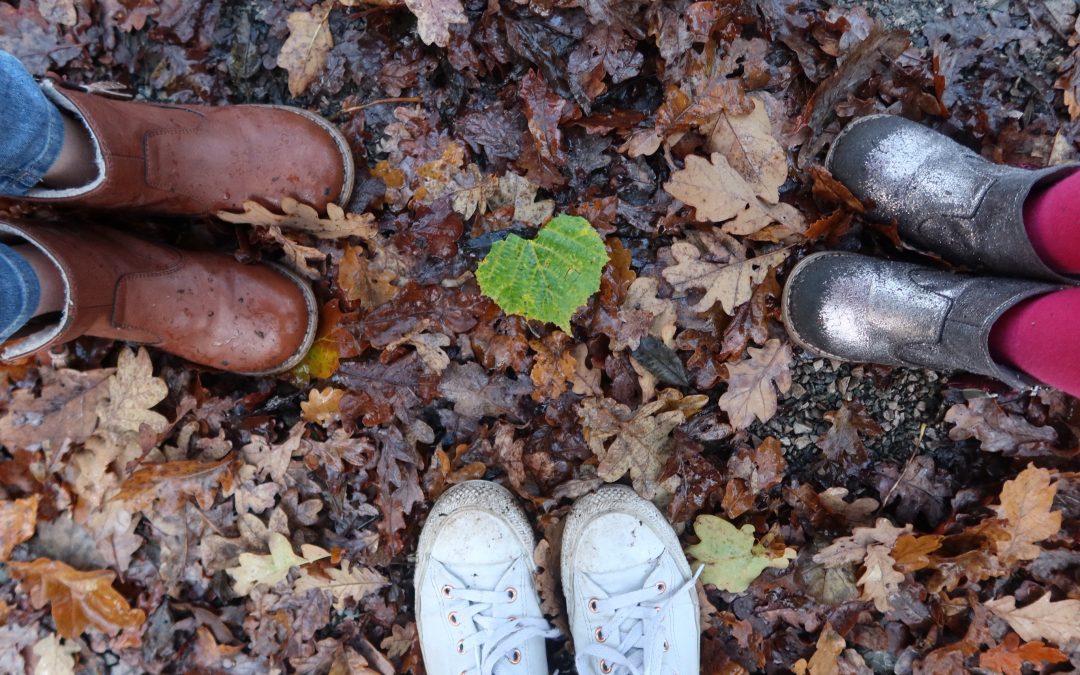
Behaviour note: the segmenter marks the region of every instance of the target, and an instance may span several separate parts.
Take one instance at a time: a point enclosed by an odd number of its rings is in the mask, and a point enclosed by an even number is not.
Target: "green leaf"
[[[781,557],[771,557],[765,548],[754,542],[754,525],[746,524],[740,529],[722,518],[711,515],[701,515],[695,520],[694,529],[700,543],[687,547],[687,553],[705,567],[701,577],[702,583],[711,584],[724,591],[738,593],[745,591],[765,568],[787,569],[790,560],[796,557],[794,549],[786,548]]]
[[[505,313],[556,324],[566,332],[571,332],[570,318],[599,288],[602,269],[609,258],[603,240],[587,220],[578,216],[560,215],[549,221],[540,231],[536,239],[530,241],[513,234],[493,245],[490,252],[477,269],[476,276],[482,292],[495,301]]]

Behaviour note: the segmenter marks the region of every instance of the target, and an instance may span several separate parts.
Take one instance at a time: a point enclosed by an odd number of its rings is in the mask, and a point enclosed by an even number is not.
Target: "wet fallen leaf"
[[[1002,675],[1022,675],[1024,663],[1030,663],[1036,665],[1063,663],[1068,660],[1067,656],[1058,649],[1048,646],[1040,640],[1028,642],[1021,644],[1018,635],[1010,632],[1001,643],[980,654],[979,667],[990,672]]]
[[[112,586],[116,574],[107,570],[78,571],[62,562],[41,558],[30,562],[7,562],[12,576],[22,584],[35,608],[41,609],[49,604],[57,632],[62,637],[73,640],[92,627],[108,635],[115,635],[124,629],[138,629],[145,622],[145,613],[139,609],[132,609],[124,598]]]
[[[1001,504],[993,508],[1006,523],[1005,529],[1011,538],[996,542],[997,553],[1004,564],[1013,565],[1019,562],[1037,558],[1043,550],[1036,543],[1056,534],[1061,527],[1063,515],[1058,511],[1050,511],[1058,488],[1055,484],[1050,484],[1050,472],[1030,465],[1015,478],[1005,483],[1000,498]]]
[[[308,398],[300,404],[301,409],[304,420],[326,426],[331,422],[340,418],[340,408],[341,398],[345,394],[344,390],[331,387],[327,387],[321,390],[313,388],[308,393]]]
[[[840,671],[838,660],[847,645],[843,637],[836,633],[831,624],[826,624],[818,639],[815,652],[809,661],[801,660],[794,665],[793,669],[797,675],[839,675]]]
[[[686,548],[686,554],[705,567],[700,581],[731,593],[742,593],[767,568],[785,569],[796,556],[795,549],[785,548],[777,555],[755,542],[753,525],[747,524],[740,529],[724,519],[710,515],[700,515],[694,522],[694,533],[702,541]]]
[[[949,436],[954,440],[962,440],[972,438],[979,440],[984,451],[1015,454],[1045,446],[1057,439],[1057,434],[1052,427],[1036,427],[1017,415],[1006,413],[993,398],[977,398],[965,404],[958,404],[951,407],[946,414],[945,421],[957,425],[949,431]]]
[[[0,501],[0,561],[8,560],[15,546],[30,539],[34,534],[37,521],[40,498],[39,494],[21,499]]]
[[[408,8],[417,18],[417,31],[424,43],[446,48],[450,39],[450,26],[456,24],[466,24],[467,20],[460,0],[405,0],[405,4]]]
[[[762,283],[770,269],[781,264],[788,257],[788,250],[784,249],[753,258],[722,264],[701,260],[701,253],[697,247],[685,242],[676,242],[672,247],[672,253],[678,264],[663,269],[662,276],[678,291],[685,294],[694,289],[704,290],[705,294],[693,309],[699,312],[706,312],[719,302],[725,313],[732,314],[734,308],[750,300],[755,285]]]
[[[683,396],[674,389],[660,391],[657,400],[633,410],[608,398],[585,398],[578,413],[587,443],[600,462],[596,473],[607,482],[617,481],[629,473],[636,491],[648,500],[671,491],[658,483],[658,477],[671,452],[670,435],[672,431],[700,410],[707,403],[707,397],[701,395]]]
[[[569,334],[571,315],[599,289],[601,271],[608,258],[602,239],[589,222],[580,217],[561,215],[551,220],[540,231],[535,240],[526,240],[512,234],[506,239],[493,245],[490,253],[477,268],[476,277],[484,294],[493,299],[505,313],[553,323]]]

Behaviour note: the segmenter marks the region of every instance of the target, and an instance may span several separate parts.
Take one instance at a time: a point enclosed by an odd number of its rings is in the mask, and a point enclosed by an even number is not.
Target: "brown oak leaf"
[[[51,603],[52,616],[58,633],[64,638],[75,639],[91,627],[109,635],[115,635],[124,629],[137,630],[145,620],[145,613],[139,609],[132,609],[126,600],[112,586],[116,574],[107,570],[78,571],[61,562],[40,557],[32,562],[7,562],[12,576],[21,582],[36,609],[41,609]]]
[[[664,269],[661,275],[680,293],[685,294],[694,289],[705,290],[704,295],[693,308],[696,312],[708,312],[718,301],[724,312],[731,315],[736,307],[750,301],[755,286],[763,282],[771,269],[783,263],[789,254],[788,248],[748,259],[735,259],[725,263],[717,263],[702,259],[702,252],[695,246],[686,242],[677,242],[671,247],[672,254],[677,263]]]
[[[985,605],[997,616],[1007,621],[1010,625],[1023,640],[1030,641],[1045,639],[1061,645],[1080,639],[1080,600],[1068,599],[1053,603],[1048,592],[1031,604],[1018,608],[1015,596],[1007,596],[986,602]]]
[[[706,396],[694,395],[684,397],[675,389],[666,389],[659,392],[657,400],[643,405],[636,410],[607,398],[590,397],[584,400],[578,413],[586,440],[590,448],[599,460],[598,475],[606,481],[613,483],[629,473],[636,491],[648,500],[670,493],[658,481],[662,469],[671,453],[670,435],[672,431],[700,410],[708,400]]]
[[[333,47],[333,38],[328,22],[329,15],[335,4],[332,0],[315,6],[309,11],[293,11],[288,17],[289,37],[282,46],[275,65],[289,71],[288,83],[290,94],[295,97],[303,94],[311,83],[323,73],[329,52]]]
[[[1005,529],[1011,538],[995,542],[996,552],[1003,563],[1008,566],[1038,557],[1043,550],[1036,543],[1056,534],[1061,527],[1062,515],[1060,511],[1050,511],[1057,489],[1056,484],[1050,484],[1050,471],[1030,465],[1015,478],[1004,484],[1000,497],[1001,504],[994,508],[999,517],[1005,520]]]
[[[33,495],[22,499],[0,501],[0,561],[7,561],[15,546],[30,539],[34,534],[37,521],[38,508],[40,501],[40,495]]]
[[[729,374],[727,389],[717,402],[718,407],[728,414],[731,425],[737,429],[748,428],[756,419],[762,422],[769,420],[777,411],[777,392],[785,393],[791,388],[792,378],[790,369],[792,358],[790,346],[777,339],[771,339],[761,348],[750,347],[747,351],[750,358],[727,366]]]
[[[1057,439],[1057,433],[1051,426],[1036,427],[1021,417],[1007,412],[993,398],[979,398],[964,404],[958,404],[951,407],[946,414],[945,421],[957,425],[949,431],[949,437],[954,440],[962,440],[973,438],[979,440],[983,450],[989,452],[1001,452],[1007,454],[1021,454],[1046,447]]]

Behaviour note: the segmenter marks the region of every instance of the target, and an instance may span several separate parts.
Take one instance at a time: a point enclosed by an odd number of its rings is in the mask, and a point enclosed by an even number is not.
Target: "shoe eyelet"
[[[456,644],[456,650],[458,654],[465,654],[465,648],[463,640],[458,640]]]
[[[602,643],[606,641],[606,637],[603,632],[601,627],[598,627],[594,632],[594,637],[597,643]]]
[[[452,593],[453,587],[449,585],[445,585],[441,588],[441,592],[444,598],[448,598],[452,597]]]
[[[513,587],[508,587],[506,591],[508,599],[508,602],[512,603],[516,601],[518,594],[517,589]]]
[[[669,641],[665,640],[663,643],[663,651],[666,652],[670,651],[670,645]]]
[[[598,605],[599,601],[598,598],[593,597],[588,600],[588,609],[593,613],[598,613],[599,611]]]
[[[513,665],[519,664],[522,659],[522,652],[518,649],[514,649],[507,657],[508,662]]]
[[[656,583],[657,592],[662,593],[666,592],[667,588],[667,584],[665,582],[661,581]]]
[[[448,622],[453,626],[459,626],[460,622],[458,618],[457,612],[452,611],[447,614]]]
[[[599,667],[600,671],[606,675],[613,672],[613,667],[609,664],[604,659],[600,659],[599,663]]]

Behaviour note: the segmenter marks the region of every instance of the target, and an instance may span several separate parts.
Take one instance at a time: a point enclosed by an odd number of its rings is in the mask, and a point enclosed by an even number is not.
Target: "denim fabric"
[[[21,196],[37,185],[59,155],[63,142],[64,132],[61,112],[44,95],[33,78],[16,58],[7,52],[0,51],[0,141],[0,196]],[[1,282],[0,288],[7,288]]]
[[[15,250],[0,243],[0,341],[5,340],[25,325],[33,315],[38,305],[40,297],[40,285],[36,274],[26,259]]]

